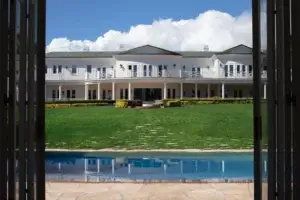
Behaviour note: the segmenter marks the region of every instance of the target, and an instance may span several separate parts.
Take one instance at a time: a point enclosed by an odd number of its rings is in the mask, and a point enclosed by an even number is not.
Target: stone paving
[[[138,183],[60,183],[48,182],[46,185],[46,199],[49,200],[123,200],[201,200],[253,200],[253,183],[152,183],[148,184]]]

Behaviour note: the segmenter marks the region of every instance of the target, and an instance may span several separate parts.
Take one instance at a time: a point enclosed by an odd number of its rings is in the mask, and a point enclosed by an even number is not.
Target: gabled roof
[[[232,61],[243,64],[248,65],[252,65],[253,61],[252,54],[219,54],[215,56],[223,63],[224,64],[225,64],[230,61]]]
[[[181,54],[176,52],[171,51],[161,48],[150,45],[145,45],[143,46],[142,46],[127,50],[127,51],[120,52],[118,55],[170,55],[181,56]]]
[[[219,53],[221,54],[252,54],[252,48],[249,47],[245,45],[241,44],[239,45],[238,45],[234,47],[228,49],[222,52]]]

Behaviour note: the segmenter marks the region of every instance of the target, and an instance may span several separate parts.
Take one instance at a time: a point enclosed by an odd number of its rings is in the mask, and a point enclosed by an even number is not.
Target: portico
[[[221,98],[252,98],[252,84],[244,83],[237,84],[229,83],[218,83],[210,82],[212,83],[194,82],[172,82],[168,81],[154,82],[148,82],[128,81],[118,82],[115,81],[111,82],[101,82],[91,83],[87,82],[80,84],[75,84],[69,83],[54,85],[56,84],[45,85],[45,96],[47,100],[112,100],[121,99],[151,101],[165,99],[204,98],[218,97]],[[266,82],[263,86],[263,98],[266,98],[267,91],[266,90]]]

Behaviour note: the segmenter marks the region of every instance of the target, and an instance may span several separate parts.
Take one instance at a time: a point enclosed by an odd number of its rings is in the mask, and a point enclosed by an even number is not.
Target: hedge
[[[49,104],[78,104],[85,103],[83,104],[96,103],[103,103],[107,104],[114,105],[116,101],[114,100],[67,100],[69,101],[61,100],[58,100],[54,101],[47,101],[44,103]]]
[[[49,103],[51,104],[46,103],[45,106],[47,108],[62,108],[79,107],[84,107],[101,106],[107,106],[111,105],[107,103],[71,103],[73,104],[67,103],[60,103],[54,104],[56,103]]]
[[[178,102],[180,102],[182,106],[188,105],[203,104],[251,104],[253,103],[253,99],[251,98],[228,98],[224,99],[220,98],[206,98],[200,99],[188,98],[186,99],[167,99],[163,100],[163,104],[165,107],[169,107],[179,104]],[[266,100],[262,100],[263,103]]]

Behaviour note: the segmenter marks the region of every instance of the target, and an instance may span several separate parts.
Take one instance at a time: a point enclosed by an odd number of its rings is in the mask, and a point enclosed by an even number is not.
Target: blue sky
[[[155,20],[169,18],[176,20],[195,18],[200,14],[208,10],[216,10],[227,13],[233,16],[241,15],[242,12],[251,10],[251,0],[185,0],[181,1],[177,0],[153,0],[149,1],[141,0],[47,0],[47,45],[51,42],[52,39],[66,37],[71,40],[89,40],[94,41],[100,36],[110,30],[127,31],[132,26],[140,24],[151,24]]]

